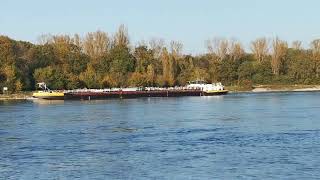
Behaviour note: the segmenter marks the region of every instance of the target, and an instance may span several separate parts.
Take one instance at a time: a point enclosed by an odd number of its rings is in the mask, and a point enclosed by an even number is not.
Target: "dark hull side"
[[[107,99],[118,98],[125,99],[129,98],[150,97],[170,97],[191,96],[202,96],[203,92],[202,91],[194,90],[186,91],[188,90],[180,91],[172,91],[168,90],[170,91],[126,91],[106,92],[86,92],[70,93],[66,93],[65,95],[65,99],[91,100],[96,99]]]
[[[66,98],[63,96],[40,96],[42,97],[36,96],[38,97],[32,96],[35,98],[47,100],[63,100]]]
[[[213,96],[220,95],[224,95],[228,93],[228,91],[225,91],[221,92],[213,92],[209,93],[203,92],[203,96]]]

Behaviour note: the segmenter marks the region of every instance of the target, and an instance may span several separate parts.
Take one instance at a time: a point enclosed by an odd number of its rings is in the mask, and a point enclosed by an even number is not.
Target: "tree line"
[[[148,42],[141,42],[134,46],[130,43],[127,28],[121,25],[115,34],[111,34],[101,31],[91,32],[82,37],[77,34],[72,36],[66,35],[43,35],[39,37],[39,43],[35,44],[23,41],[17,41],[5,36],[0,36],[0,88],[7,87],[12,92],[35,90],[37,82],[46,82],[51,89],[97,88],[155,86],[164,87],[185,85],[188,81],[199,79],[209,82],[215,82],[219,81],[226,85],[244,86],[249,87],[255,84],[320,84],[320,39],[312,41],[307,49],[303,47],[301,41],[295,41],[289,46],[287,42],[278,38],[270,39],[262,37],[251,42],[250,52],[246,52],[240,41],[222,38],[214,38],[206,41],[207,53],[200,55],[183,54],[183,43],[176,41],[172,41],[167,45],[163,39],[152,39]]]

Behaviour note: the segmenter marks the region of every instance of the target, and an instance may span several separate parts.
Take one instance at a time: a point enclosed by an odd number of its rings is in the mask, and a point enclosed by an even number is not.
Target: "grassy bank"
[[[243,86],[225,86],[225,90],[226,89],[231,92],[249,92],[253,90],[254,89],[253,87]]]
[[[226,90],[227,89],[231,92],[263,92],[282,91],[320,91],[320,85],[303,85],[299,84],[291,85],[270,84],[268,85],[262,85],[244,86],[226,86]]]
[[[19,92],[21,93],[7,94],[0,94],[0,100],[24,100],[31,97],[32,96],[32,92]]]
[[[294,85],[257,85],[253,87],[256,88],[267,88],[277,90],[292,90],[301,89],[312,88],[316,88],[320,87],[320,85],[302,85],[296,84]]]

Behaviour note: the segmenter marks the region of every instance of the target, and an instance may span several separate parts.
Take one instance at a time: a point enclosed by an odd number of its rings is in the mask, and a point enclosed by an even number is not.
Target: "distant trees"
[[[208,52],[202,55],[193,56],[183,54],[183,44],[178,41],[172,41],[167,45],[163,39],[152,39],[148,42],[142,42],[135,46],[131,45],[127,28],[121,25],[115,34],[111,34],[101,31],[91,32],[81,36],[77,34],[73,35],[42,35],[39,39],[39,44],[32,44],[28,42],[16,41],[5,36],[0,36],[0,88],[7,86],[12,93],[23,90],[34,90],[36,82],[45,81],[53,89],[95,88],[141,86],[160,86],[164,87],[180,85],[185,85],[187,81],[199,79],[211,82],[221,81],[226,85],[249,86],[253,84],[269,84],[282,83],[291,84],[295,83],[304,84],[320,84],[320,40],[316,39],[310,43],[310,48],[304,50],[301,41],[293,41],[289,49],[288,43],[278,38],[269,41],[265,38],[258,38],[250,44],[251,52],[245,52],[243,45],[238,40],[221,38],[213,38],[206,41]]]

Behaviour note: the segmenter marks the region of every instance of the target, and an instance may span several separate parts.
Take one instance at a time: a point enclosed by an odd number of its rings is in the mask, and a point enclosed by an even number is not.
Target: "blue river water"
[[[248,94],[230,94],[225,96],[207,97],[147,98],[119,100],[73,101],[0,101],[0,179],[135,179],[316,179],[320,177],[320,92],[315,92],[309,93],[270,93]]]

